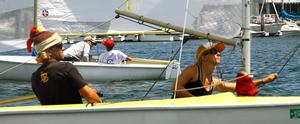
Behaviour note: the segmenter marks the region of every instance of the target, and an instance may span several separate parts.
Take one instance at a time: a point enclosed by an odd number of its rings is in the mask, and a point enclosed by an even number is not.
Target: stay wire
[[[177,33],[173,33],[169,32],[169,29],[162,30],[161,28],[154,26],[153,26],[149,24],[145,24],[144,22],[136,21],[134,20],[123,16],[117,15],[118,17],[119,19],[119,17],[132,22],[140,24],[153,29],[166,32],[167,33],[172,35],[173,34],[179,34]]]
[[[181,48],[178,48],[175,54],[171,57],[170,61],[165,69],[160,73],[159,77],[151,86],[146,93],[140,100],[142,100],[143,101],[147,96],[153,88],[157,83],[159,78],[161,78],[164,73],[171,63],[175,58],[179,52],[180,52]]]
[[[283,70],[284,68],[288,63],[297,51],[299,49],[300,45],[300,42],[298,45],[288,52],[285,56],[280,59],[277,60],[279,61],[274,61],[274,63],[272,63],[265,67],[261,69],[258,69],[258,71],[254,71],[253,73],[245,75],[245,76],[252,75],[259,76],[259,74],[265,71],[266,71],[266,69],[271,67],[275,65],[276,64],[278,63],[276,62],[280,62],[286,59],[287,58],[288,58],[285,62],[283,66],[282,65],[281,69],[277,72],[279,76],[280,74]],[[245,77],[243,76],[241,77],[235,78],[228,80],[223,80],[229,82],[234,81],[240,78]]]
[[[280,74],[286,66],[288,63],[298,50],[300,46],[300,42],[294,49],[295,50],[291,50],[294,51],[292,53],[284,64],[281,68],[281,69],[277,72],[279,76]]]
[[[235,46],[229,51],[228,55],[229,53],[229,61],[224,61],[226,62],[222,64],[225,66],[219,68],[218,70],[217,68],[217,74],[220,76],[218,77],[222,79],[223,78],[224,70],[229,67],[225,65],[228,65],[228,63],[231,59],[232,60],[233,53],[236,47]]]
[[[185,8],[184,24],[183,29],[182,36],[183,38],[180,44],[179,52],[180,50],[179,57],[179,63],[181,63],[182,53],[183,44],[185,43],[184,41],[185,37],[184,39],[186,27],[187,17],[188,16],[189,2],[191,1],[187,0]],[[176,92],[178,85],[178,81],[179,73],[180,71],[178,67],[177,69],[177,73],[175,81],[175,91],[173,97],[174,95],[173,99],[177,98],[176,97],[177,90]]]
[[[297,43],[299,44],[292,49],[286,54],[284,54],[286,55],[282,57],[276,61],[274,61],[268,65],[260,69],[257,69],[259,70],[254,72],[251,74],[258,76],[259,76],[260,73],[264,72],[269,68],[285,60],[286,60],[281,69],[277,72],[278,74],[279,75],[282,71],[283,69],[290,60],[294,55],[297,51],[300,46],[300,43]]]
[[[20,63],[5,70],[0,73],[0,75],[4,74],[9,71],[16,68],[29,62],[30,61],[31,61],[36,58],[33,58],[35,57],[31,58],[24,62]]]
[[[88,33],[96,29],[97,27],[102,26],[112,21],[118,17],[116,16],[112,18],[107,21],[95,26],[91,29],[85,32],[84,34]],[[117,8],[119,8],[123,7],[126,3],[127,2],[130,0],[125,0],[124,2],[120,4]]]
[[[115,17],[112,18],[107,21],[95,26],[89,30],[84,33],[85,34],[86,34],[94,30],[98,27],[102,26],[108,23],[109,23],[115,19],[117,18]]]

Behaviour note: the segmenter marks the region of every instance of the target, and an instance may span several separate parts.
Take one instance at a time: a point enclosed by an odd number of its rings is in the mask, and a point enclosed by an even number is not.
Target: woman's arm
[[[236,90],[236,83],[226,82],[227,81],[222,81],[222,79],[215,77],[213,77],[214,85],[214,89],[220,91],[226,91],[235,92]]]
[[[271,82],[278,78],[278,74],[277,73],[274,73],[270,74],[267,76],[261,79],[260,79],[253,81],[255,85],[266,84]]]
[[[190,92],[185,89],[185,85],[193,79],[193,75],[195,75],[194,70],[193,72],[193,68],[194,67],[190,66],[188,67],[182,72],[178,78],[177,87],[177,88],[176,87],[176,79],[173,83],[172,88],[172,90],[175,95],[175,91],[176,91],[176,98],[177,97],[189,97],[193,96]],[[177,89],[178,90],[175,90],[175,88]]]

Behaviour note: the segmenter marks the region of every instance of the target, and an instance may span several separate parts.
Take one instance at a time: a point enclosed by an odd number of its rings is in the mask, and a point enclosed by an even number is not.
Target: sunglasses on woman
[[[208,55],[209,54],[214,55],[218,53],[219,52],[221,51],[215,49],[211,49],[205,53],[204,54],[204,55]]]

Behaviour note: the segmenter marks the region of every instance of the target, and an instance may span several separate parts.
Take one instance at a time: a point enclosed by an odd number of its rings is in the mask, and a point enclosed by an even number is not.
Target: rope
[[[282,68],[277,72],[279,76],[280,72],[281,73],[283,69],[294,55],[297,51],[300,46],[300,43],[297,43],[299,44],[292,49],[284,56],[276,61],[274,61],[270,64],[260,69],[257,69],[260,71],[256,72],[258,71],[251,73],[254,75],[258,76],[260,72],[261,73],[264,72],[269,68],[284,60],[286,60],[284,66],[283,64]]]
[[[27,63],[32,60],[36,58],[32,58],[26,61],[11,67],[1,72],[0,75],[4,74],[9,71],[18,67],[25,64],[26,63]]]
[[[277,73],[278,73],[279,76],[280,74],[283,70],[284,68],[291,59],[295,54],[298,50],[300,46],[300,42],[292,51],[294,51],[292,53],[284,64],[281,68]]]
[[[91,29],[85,32],[84,34],[88,33],[94,30],[98,27],[102,26],[110,22],[116,18],[114,17],[109,20],[100,24],[95,26]]]
[[[169,34],[173,34],[172,33],[165,31],[167,30],[162,30],[162,29],[148,24],[142,23],[141,23],[139,19],[139,21],[135,21],[135,20],[125,17],[121,16],[118,16],[126,20],[139,24],[143,25],[147,27],[152,28],[157,30],[164,31]]]
[[[180,50],[180,47],[172,57],[170,62],[169,60],[169,62],[167,66],[160,74],[158,78],[159,79],[160,79],[166,70],[169,66],[172,61],[173,59],[174,61],[174,59],[177,55]],[[157,79],[151,86],[146,93],[141,99],[142,100],[144,100],[149,93],[157,83],[158,81]]]
[[[101,24],[95,26],[91,29],[85,32],[85,34],[90,32],[96,29],[97,27],[102,26],[105,24],[106,24],[112,21],[117,18],[119,17],[116,16],[107,21]],[[122,4],[117,7],[118,8],[119,8],[123,7],[126,3],[127,2],[130,0],[125,0]]]
[[[182,50],[184,39],[183,41],[185,34],[184,36],[185,32],[187,19],[189,4],[189,0],[187,0],[185,11],[184,25],[183,28],[182,36],[183,36],[180,46],[179,51],[180,51],[179,56],[179,65],[181,62],[182,54]],[[178,84],[178,79],[180,70],[181,69],[177,68],[177,73],[176,78],[175,82],[176,80],[175,85],[175,91],[173,96],[175,97],[173,99],[177,98],[176,97],[176,93],[178,92],[176,92]]]
[[[263,72],[268,68],[275,65],[277,62],[281,62],[282,60],[286,60],[282,67],[281,68],[277,73],[279,76],[280,74],[283,70],[284,68],[294,55],[296,53],[300,46],[300,43],[297,43],[299,44],[290,51],[283,57],[280,59],[278,60],[280,61],[274,61],[276,62],[272,63],[265,67],[261,69],[258,69],[259,71],[254,72],[250,74],[244,75],[246,76],[250,75],[254,75],[258,76],[259,74]],[[233,78],[229,80],[225,80],[223,81],[231,82],[243,77],[245,76],[243,76],[238,78]],[[288,59],[285,58],[289,57],[288,58]]]
[[[34,99],[37,97],[34,95],[28,95],[30,96],[25,96],[21,97],[13,98],[5,100],[1,100],[0,103],[1,104],[6,104],[14,102],[24,101],[27,100]]]

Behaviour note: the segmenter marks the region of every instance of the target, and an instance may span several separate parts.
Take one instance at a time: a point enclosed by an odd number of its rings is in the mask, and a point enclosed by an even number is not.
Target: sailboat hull
[[[90,106],[86,107],[84,104],[72,105],[46,106],[9,107],[0,109],[0,118],[2,124],[16,124],[23,123],[21,124],[41,123],[45,124],[62,123],[70,123],[75,124],[90,123],[129,124],[199,124],[197,123],[206,124],[284,124],[299,124],[300,120],[299,115],[300,101],[299,97],[237,97],[230,93],[222,93],[222,94],[200,97],[195,97],[179,99],[154,100],[144,101],[139,101],[115,103],[110,103],[98,104],[92,107]]]
[[[167,66],[167,64],[150,64],[144,63],[122,64],[111,65],[107,64],[102,64],[94,62],[74,62],[73,64],[75,65],[86,81],[110,81],[133,80],[140,80],[157,79],[161,79],[175,77],[175,73],[177,69],[175,66]],[[19,80],[30,81],[31,75],[41,64],[36,64],[35,57],[27,56],[0,56],[0,72],[3,74],[0,74],[0,79]],[[167,72],[163,70],[167,68]],[[168,72],[168,75],[165,73]]]

